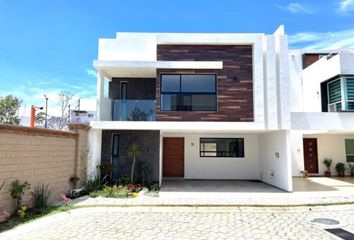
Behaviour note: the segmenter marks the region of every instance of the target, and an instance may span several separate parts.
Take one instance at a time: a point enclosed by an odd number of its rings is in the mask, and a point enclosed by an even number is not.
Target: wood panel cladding
[[[253,107],[253,79],[252,56],[252,45],[157,45],[157,60],[162,61],[223,61],[223,69],[197,69],[193,70],[187,69],[157,69],[156,94],[157,103],[156,108],[156,117],[157,121],[230,121],[249,122],[254,120]],[[185,111],[160,111],[160,75],[164,73],[217,73],[217,111],[213,112],[207,111],[193,111],[189,112]]]
[[[303,69],[307,68],[309,66],[318,60],[319,60],[320,56],[320,54],[304,54],[303,57]]]

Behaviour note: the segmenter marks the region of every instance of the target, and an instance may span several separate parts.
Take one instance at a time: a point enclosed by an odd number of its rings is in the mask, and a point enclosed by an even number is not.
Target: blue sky
[[[82,99],[83,108],[94,109],[96,80],[92,65],[92,61],[97,58],[98,38],[114,38],[116,32],[122,31],[131,32],[256,32],[273,33],[280,24],[284,24],[292,48],[305,47],[315,49],[343,47],[354,47],[354,0],[309,0],[305,1],[261,0],[256,1],[246,0],[141,0],[120,1],[116,0],[82,0],[68,1],[60,0],[56,1],[40,0],[0,0],[0,96],[11,94],[23,99],[23,105],[22,114],[28,115],[30,104],[43,105],[44,101],[43,93],[50,96],[49,106],[53,114],[57,106],[55,97],[59,91],[64,90],[70,91]]]

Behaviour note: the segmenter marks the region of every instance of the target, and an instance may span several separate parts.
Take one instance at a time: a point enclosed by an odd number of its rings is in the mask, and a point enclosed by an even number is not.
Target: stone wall
[[[51,203],[61,200],[60,194],[67,194],[70,190],[69,178],[74,175],[82,176],[84,160],[79,158],[86,150],[84,144],[86,144],[84,139],[87,138],[86,133],[79,137],[79,133],[67,132],[53,130],[5,125],[0,125],[0,184],[5,181],[4,187],[0,192],[0,207],[12,211],[14,207],[14,201],[11,199],[9,191],[11,182],[17,179],[22,182],[27,181],[31,184],[31,189],[25,195],[23,199],[23,203],[30,204],[31,194],[35,187],[43,184],[48,185],[52,193],[50,199]],[[82,129],[83,132],[87,131]]]
[[[112,134],[119,134],[119,167],[118,165],[119,176],[121,177],[125,175],[130,176],[130,172],[131,168],[132,160],[127,154],[127,151],[130,146],[135,143],[139,145],[142,154],[137,158],[136,166],[135,171],[135,177],[141,180],[139,168],[142,162],[146,163],[150,171],[152,181],[157,182],[159,181],[159,160],[160,138],[160,131],[135,130],[104,130],[102,133],[102,149],[101,156],[102,162],[111,162],[112,144]]]

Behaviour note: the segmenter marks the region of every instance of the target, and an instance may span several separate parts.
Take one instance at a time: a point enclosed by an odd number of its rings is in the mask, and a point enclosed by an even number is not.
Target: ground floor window
[[[234,157],[243,158],[244,156],[244,139],[242,138],[200,138],[200,157]]]
[[[345,139],[346,156],[346,161],[349,162],[354,162],[354,139]]]

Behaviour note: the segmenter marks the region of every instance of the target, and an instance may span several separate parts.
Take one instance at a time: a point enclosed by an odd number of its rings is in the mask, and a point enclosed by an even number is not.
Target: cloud
[[[289,44],[291,48],[301,48],[317,50],[329,50],[343,48],[354,48],[354,28],[340,31],[332,32],[305,32],[297,33],[293,35],[289,35]]]
[[[339,6],[338,8],[339,12],[344,13],[351,11],[353,11],[354,9],[354,0],[340,0],[339,2]]]
[[[288,5],[284,6],[278,5],[279,8],[283,9],[296,14],[304,13],[306,14],[310,14],[314,13],[314,11],[300,3],[289,3]]]
[[[86,71],[87,75],[91,77],[97,78],[97,72],[95,70],[87,68]]]
[[[94,111],[96,108],[96,85],[94,80],[80,79],[73,83],[61,81],[58,79],[50,79],[45,81],[27,81],[23,84],[21,84],[16,87],[12,87],[8,89],[0,89],[0,96],[5,96],[11,94],[17,97],[23,101],[19,112],[21,116],[30,116],[30,106],[33,105],[41,107],[45,107],[45,100],[44,93],[49,98],[48,103],[48,115],[60,116],[61,110],[58,95],[63,90],[71,92],[74,96],[72,103],[72,110],[76,107],[78,98],[80,98],[80,109]]]

